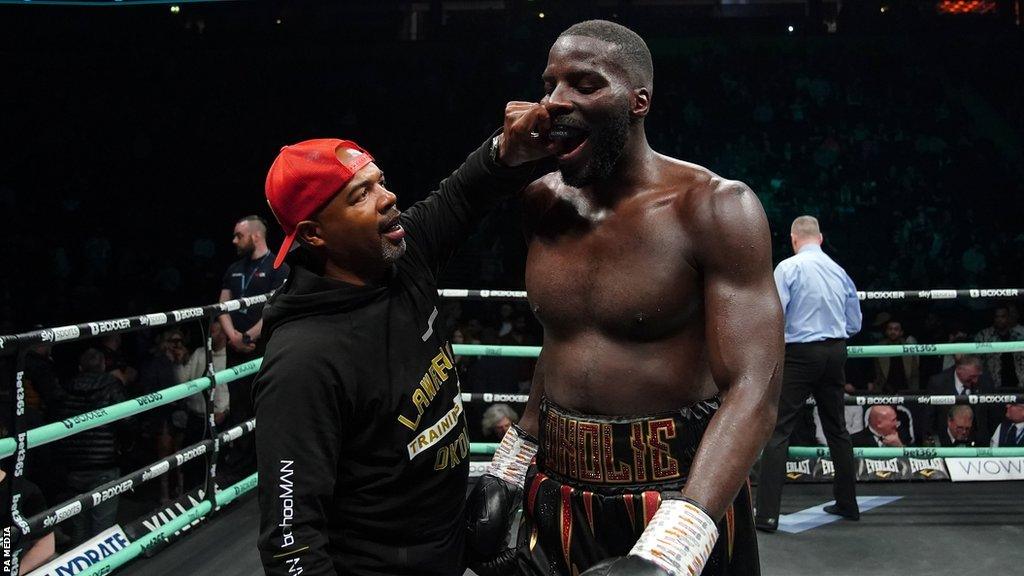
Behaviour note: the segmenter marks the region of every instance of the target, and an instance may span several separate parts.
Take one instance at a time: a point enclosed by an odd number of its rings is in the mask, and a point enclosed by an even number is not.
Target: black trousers
[[[786,344],[786,350],[782,390],[779,403],[776,427],[762,454],[756,505],[757,522],[777,526],[790,436],[808,396],[814,396],[834,466],[834,496],[837,503],[844,511],[858,511],[855,490],[856,474],[850,437],[845,425],[844,395],[846,350],[846,340],[828,340],[814,343]]]

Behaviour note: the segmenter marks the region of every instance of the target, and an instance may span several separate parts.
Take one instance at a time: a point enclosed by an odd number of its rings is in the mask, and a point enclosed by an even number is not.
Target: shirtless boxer
[[[544,329],[544,343],[523,420],[507,433],[470,500],[467,519],[471,565],[480,572],[572,575],[759,574],[759,566],[747,474],[774,427],[783,355],[783,318],[773,278],[768,223],[759,201],[746,185],[651,150],[643,124],[651,105],[653,69],[646,43],[632,31],[612,22],[590,21],[571,26],[554,42],[543,77],[552,130],[538,137],[560,140],[559,171],[534,182],[525,193],[529,247],[525,280],[531,304]],[[525,517],[516,552],[501,541],[501,522],[521,492]]]

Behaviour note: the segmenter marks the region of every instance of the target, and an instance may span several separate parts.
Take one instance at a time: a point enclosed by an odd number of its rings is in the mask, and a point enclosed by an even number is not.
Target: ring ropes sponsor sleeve
[[[257,545],[266,576],[289,576],[300,573],[306,576],[337,575],[328,548],[328,513],[331,509],[342,439],[341,386],[303,354],[277,354],[274,360],[265,365],[255,384],[254,397],[257,426],[256,439],[260,525]]]

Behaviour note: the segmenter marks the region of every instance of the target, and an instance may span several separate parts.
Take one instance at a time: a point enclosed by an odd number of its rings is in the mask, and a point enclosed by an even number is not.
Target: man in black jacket
[[[118,457],[118,433],[131,423],[127,419],[117,423],[86,430],[58,442],[55,447],[55,458],[67,470],[66,479],[67,488],[75,494],[87,492],[120,476]],[[68,382],[62,382],[52,413],[55,420],[62,420],[124,401],[126,397],[122,383],[105,370],[105,358],[101,351],[90,348],[81,355],[79,361],[79,374]],[[69,534],[73,547],[113,525],[117,515],[118,497],[115,496],[69,520]]]
[[[982,361],[978,356],[966,355],[957,359],[955,366],[931,377],[928,384],[928,395],[969,395],[993,392],[994,386],[991,379],[983,371]],[[993,405],[978,405],[974,411],[974,430],[972,440],[978,445],[986,445],[992,432],[989,422],[998,422],[1000,417],[990,418]],[[939,439],[948,437],[948,420],[949,406],[932,407],[930,417],[925,420],[929,423],[929,432]]]
[[[267,575],[461,575],[464,569],[462,516],[468,479],[469,442],[452,348],[441,331],[437,277],[441,268],[483,215],[501,196],[516,192],[541,174],[537,161],[560,148],[548,140],[549,118],[543,105],[511,102],[506,109],[504,131],[476,151],[431,195],[401,214],[373,158],[351,141],[314,140],[283,148],[267,175],[267,200],[287,235],[274,265],[280,265],[295,238],[301,246],[289,259],[291,276],[265,309],[263,333],[268,338],[266,355],[254,385],[261,521],[258,546]]]

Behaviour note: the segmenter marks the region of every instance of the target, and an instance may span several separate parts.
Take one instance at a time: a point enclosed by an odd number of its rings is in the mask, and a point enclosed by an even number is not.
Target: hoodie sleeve
[[[342,437],[339,381],[318,363],[310,362],[308,354],[282,353],[267,361],[255,384],[256,440],[260,518],[258,548],[266,576],[303,574],[307,576],[335,576],[336,572],[327,549],[327,524],[334,488]]]
[[[542,161],[529,163],[516,167],[506,167],[493,162],[490,156],[491,138],[468,156],[464,163],[439,185],[439,189],[411,207],[403,214],[402,223],[409,234],[409,254],[436,275],[448,260],[454,251],[473,231],[485,213],[494,208],[503,197],[518,192],[531,182],[548,172],[554,166]]]

